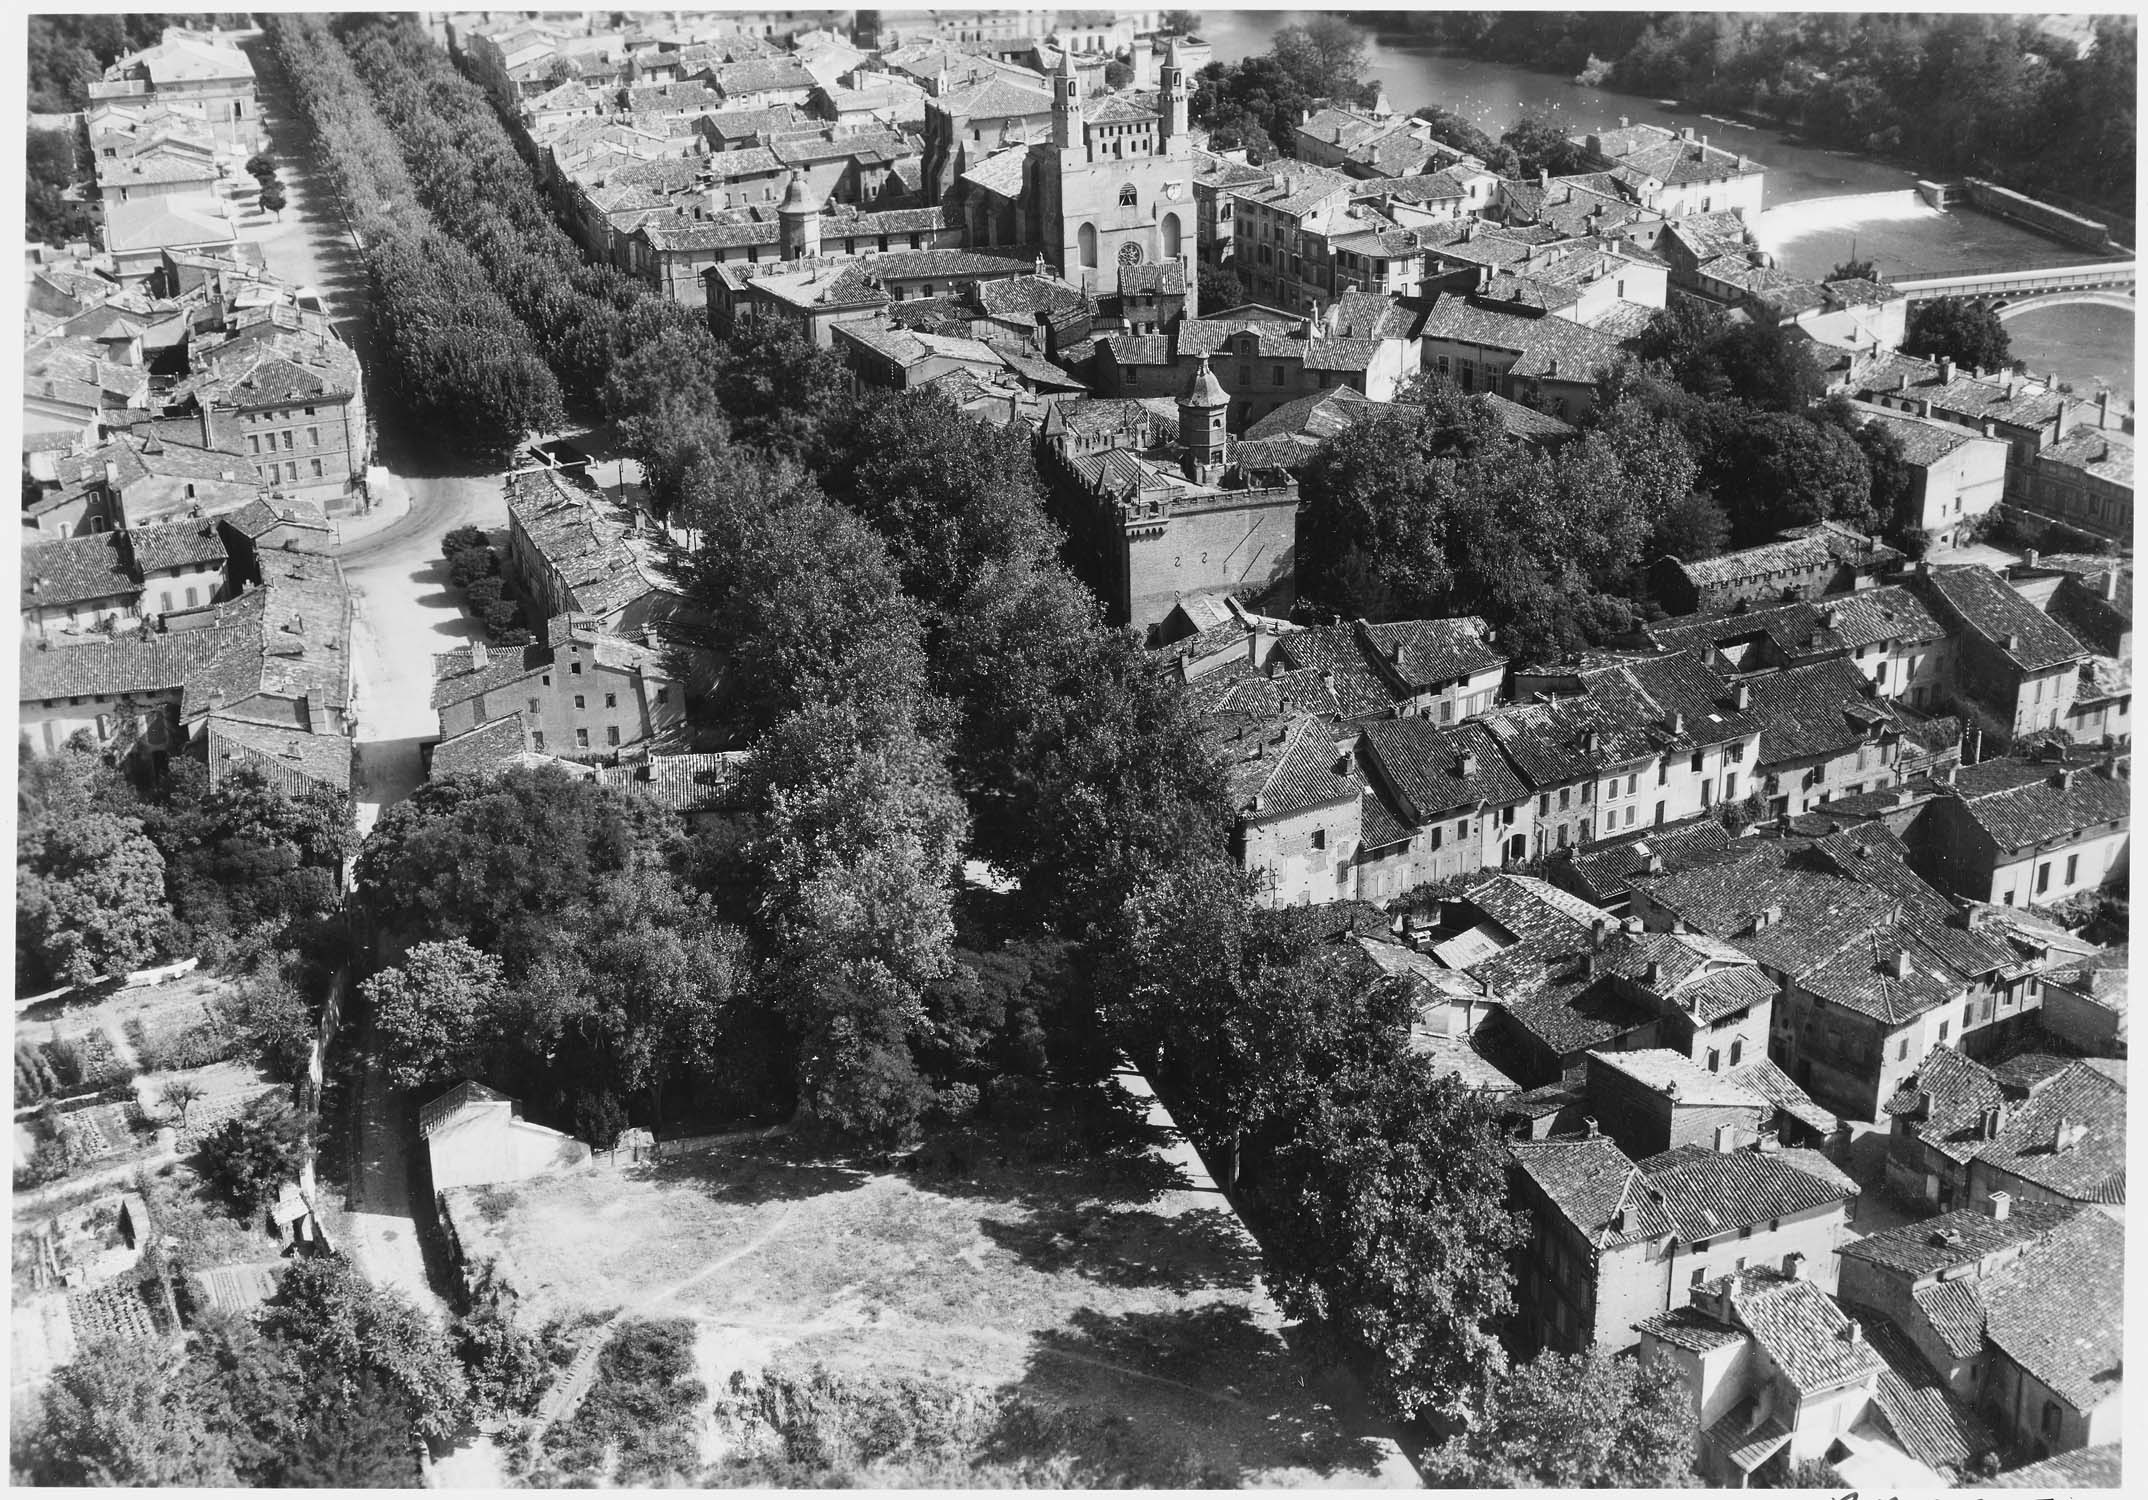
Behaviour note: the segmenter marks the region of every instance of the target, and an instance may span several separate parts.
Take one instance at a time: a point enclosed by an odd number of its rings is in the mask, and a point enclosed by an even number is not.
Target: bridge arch
[[[2012,301],[1996,300],[1996,314],[2002,323],[2035,310],[2065,305],[2085,304],[2113,308],[2132,314],[2137,310],[2137,301],[2131,293],[2102,289],[2085,289],[2026,296]]]

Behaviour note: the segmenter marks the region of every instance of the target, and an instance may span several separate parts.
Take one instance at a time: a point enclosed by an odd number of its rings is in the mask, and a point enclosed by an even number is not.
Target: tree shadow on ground
[[[1335,1412],[1307,1391],[1310,1368],[1239,1303],[1214,1303],[1178,1310],[1107,1315],[1085,1308],[1066,1327],[1038,1333],[1023,1377],[1003,1393],[1004,1409],[977,1456],[985,1463],[1057,1463],[1069,1469],[1068,1482],[1082,1486],[1237,1487],[1280,1468],[1305,1468],[1325,1476],[1372,1478],[1383,1455],[1379,1442],[1347,1432]]]
[[[700,1184],[718,1201],[745,1206],[806,1199],[862,1188],[874,1175],[865,1167],[825,1151],[813,1143],[788,1136],[741,1140],[634,1165],[623,1170],[642,1181],[661,1184]]]
[[[1249,1290],[1255,1285],[1260,1264],[1257,1251],[1228,1208],[1197,1208],[1171,1216],[1148,1210],[1066,1204],[1035,1208],[1025,1220],[982,1219],[979,1232],[1035,1270],[1050,1275],[1070,1273],[1107,1286],[1188,1292],[1206,1289]]]
[[[1018,1202],[1027,1208],[1052,1210],[1090,1199],[1138,1205],[1193,1186],[1182,1172],[1159,1153],[1178,1142],[1177,1134],[1148,1124],[1140,1105],[1103,1081],[1041,1091],[1034,1097],[939,1132],[894,1163],[921,1190],[949,1197],[976,1197]]]

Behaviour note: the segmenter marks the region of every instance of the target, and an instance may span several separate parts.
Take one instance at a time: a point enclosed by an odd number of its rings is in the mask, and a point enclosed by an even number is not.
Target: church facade
[[[1050,138],[1003,147],[988,156],[971,140],[964,120],[928,102],[926,159],[940,175],[953,180],[973,246],[1008,244],[1038,247],[1067,281],[1101,293],[1114,288],[1121,267],[1173,260],[1185,264],[1190,285],[1197,238],[1190,125],[1191,83],[1176,47],[1162,66],[1156,95],[1119,94],[1085,102],[1079,81],[1065,56],[1054,76]]]

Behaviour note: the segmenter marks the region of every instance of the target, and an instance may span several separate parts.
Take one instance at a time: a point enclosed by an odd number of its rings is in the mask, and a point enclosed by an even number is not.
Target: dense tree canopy
[[[1930,359],[1948,358],[1965,371],[1999,371],[2008,368],[2012,361],[2009,337],[1996,311],[1988,305],[1963,299],[1945,298],[1919,303],[1909,314],[1902,346],[1903,352]]]
[[[2136,149],[2137,19],[2129,15],[2098,18],[2092,48],[2077,57],[2072,42],[2052,40],[2035,17],[2008,14],[1721,12],[1420,10],[1394,23],[1461,51],[1572,76],[1586,70],[1593,82],[1651,97],[1674,97],[1698,108],[1752,112],[1790,126],[1831,147],[1903,157],[1936,170],[1978,172],[2032,193],[2069,193],[2133,214]]]
[[[1696,1444],[1691,1399],[1670,1363],[1615,1356],[1596,1350],[1583,1357],[1549,1351],[1493,1380],[1470,1405],[1469,1422],[1459,1433],[1426,1455],[1427,1482],[1444,1489],[1678,1489],[1695,1483],[1692,1464]]]
[[[163,952],[171,915],[165,896],[163,855],[143,833],[140,821],[105,813],[91,813],[50,821],[26,816],[17,834],[17,985],[32,993],[59,983],[80,984],[97,976],[142,967]]]
[[[1365,34],[1339,16],[1321,15],[1278,31],[1268,53],[1235,63],[1211,63],[1195,77],[1190,113],[1194,124],[1210,128],[1217,149],[1246,148],[1257,163],[1294,153],[1294,133],[1302,114],[1324,99],[1348,106],[1370,107],[1377,95],[1377,87],[1364,82]]]

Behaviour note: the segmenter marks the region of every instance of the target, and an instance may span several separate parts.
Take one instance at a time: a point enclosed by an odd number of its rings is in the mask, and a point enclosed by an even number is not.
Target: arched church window
[[[1174,213],[1167,213],[1161,222],[1162,254],[1167,259],[1177,259],[1181,252],[1181,226],[1178,216]]]
[[[1081,266],[1095,268],[1098,264],[1097,256],[1098,252],[1097,235],[1093,224],[1084,222],[1078,229],[1077,240]]]

